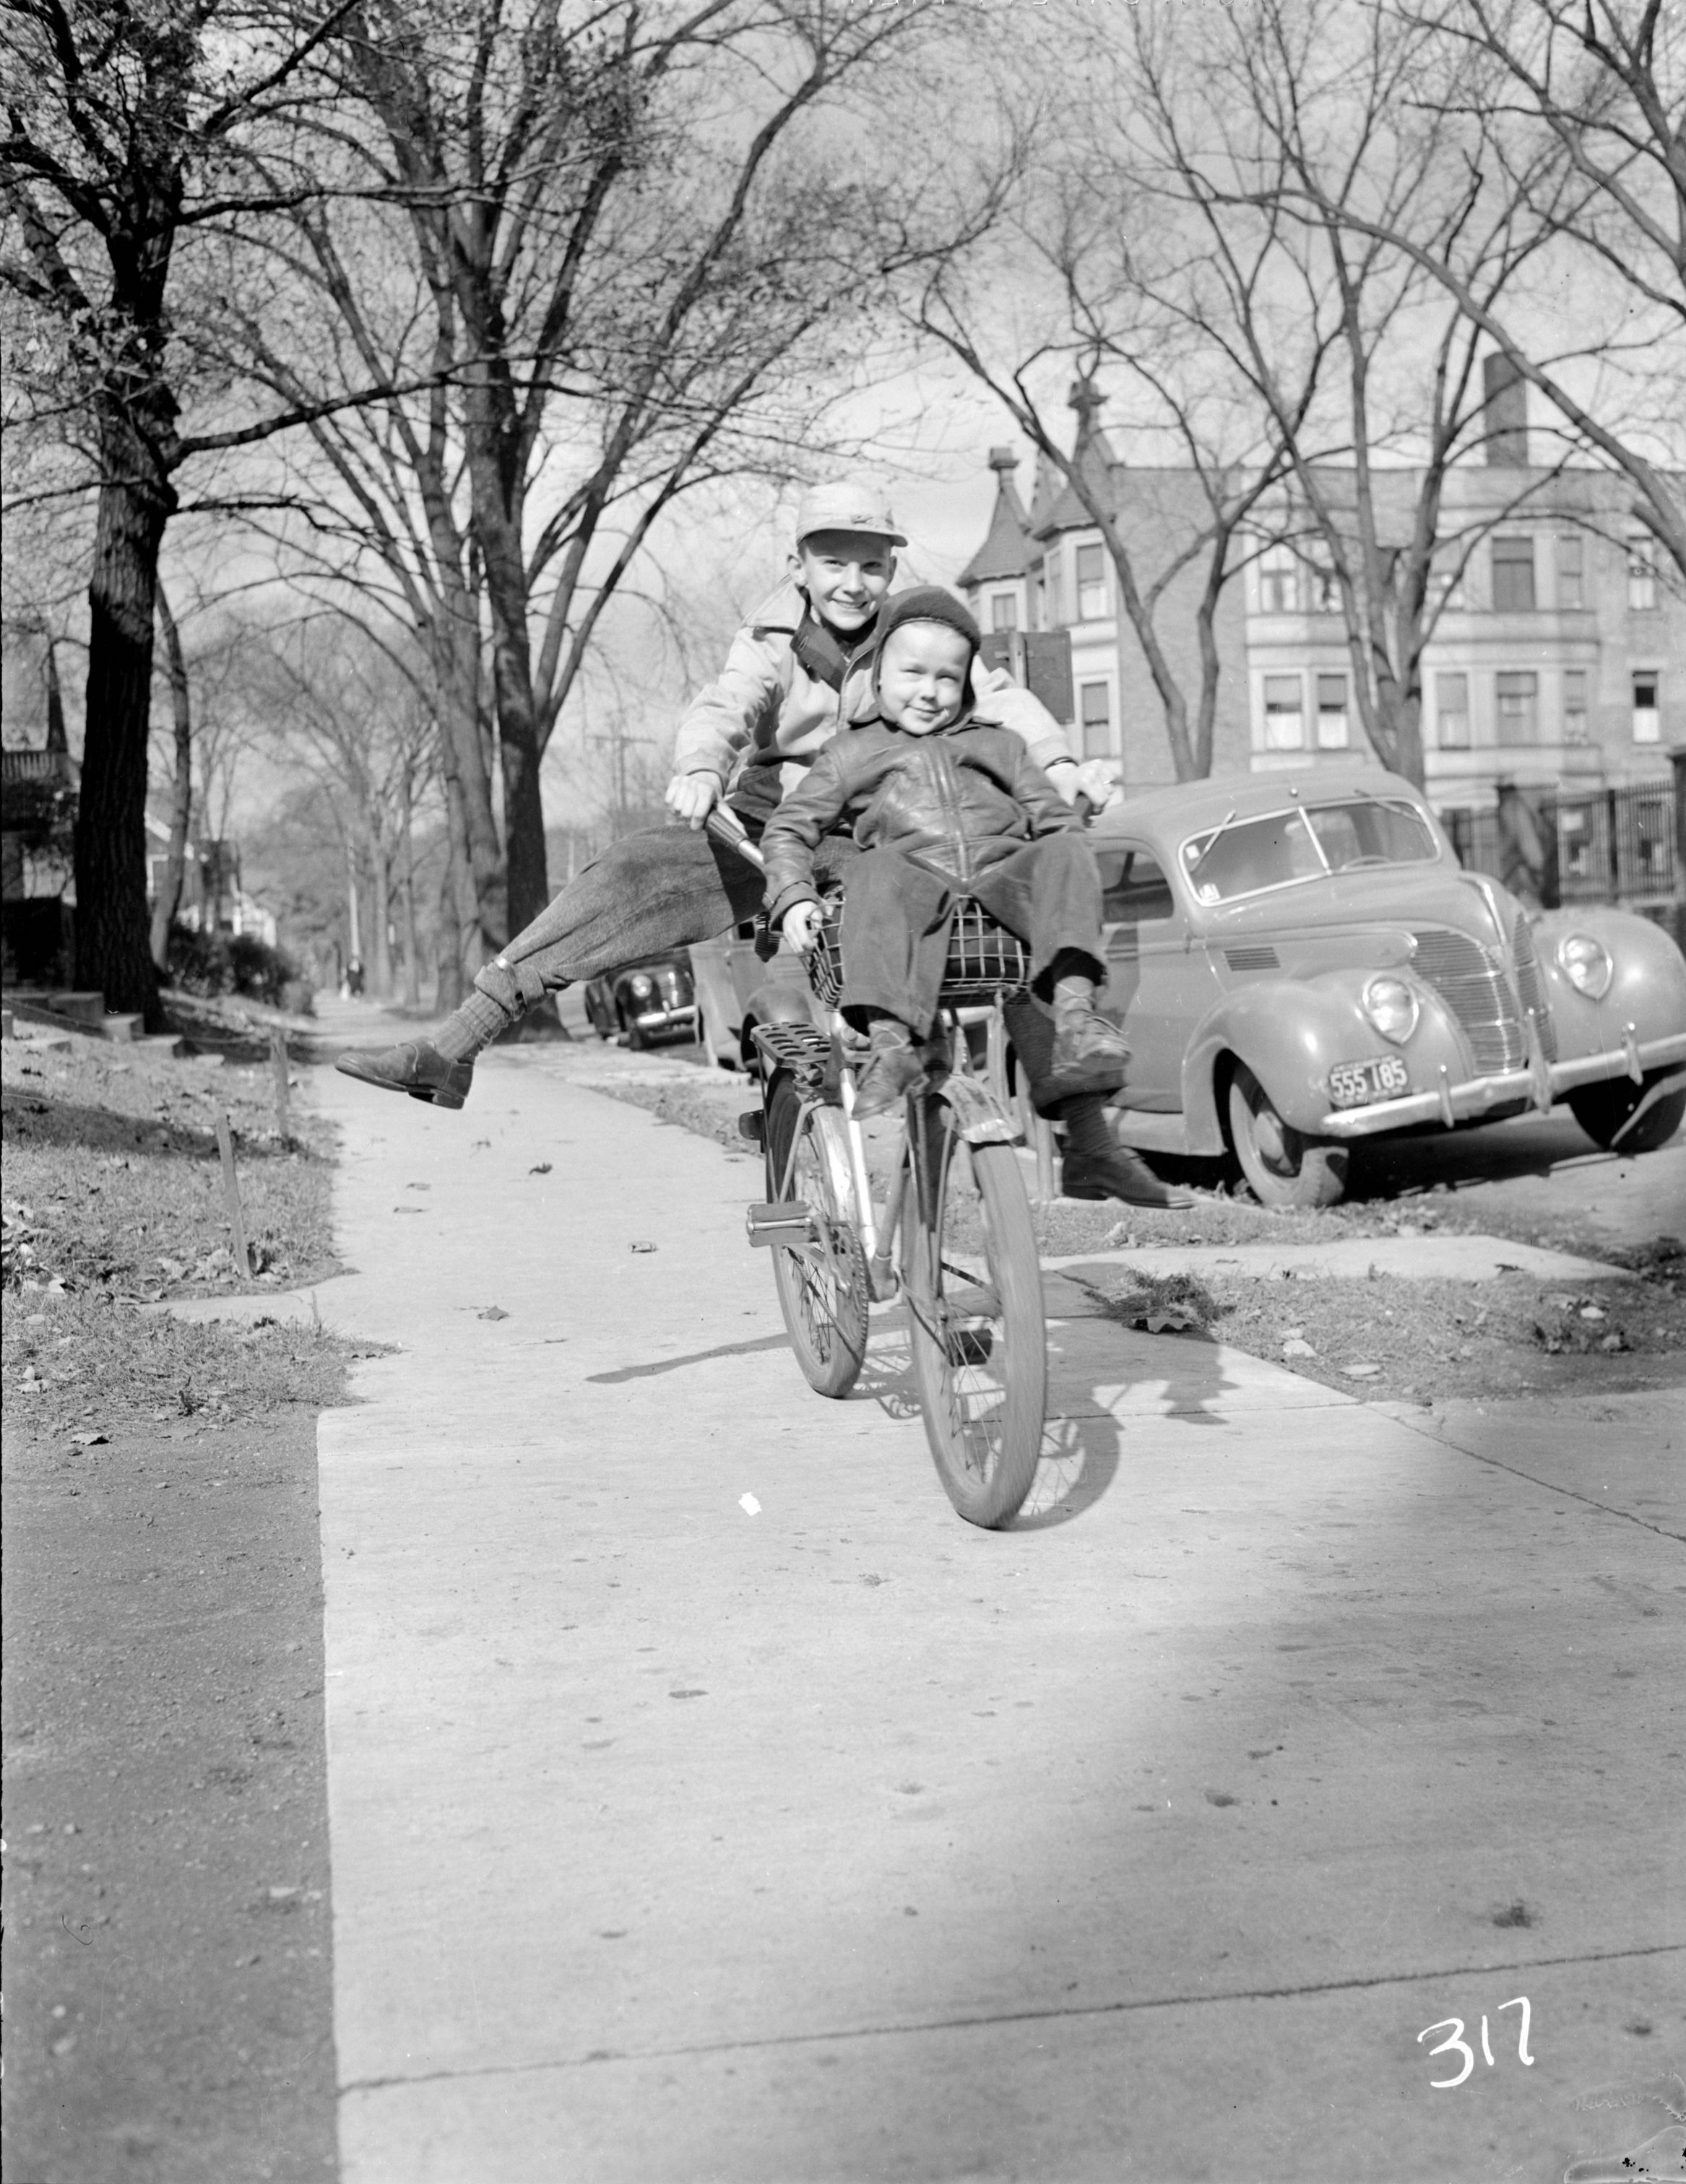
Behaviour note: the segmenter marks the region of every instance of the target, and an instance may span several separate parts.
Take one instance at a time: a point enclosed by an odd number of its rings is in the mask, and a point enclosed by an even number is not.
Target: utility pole
[[[652,744],[655,738],[629,734],[618,720],[611,730],[604,735],[588,736],[586,740],[592,744],[608,746],[611,755],[612,830],[617,838],[624,831],[628,809],[627,779],[627,750],[630,745]]]

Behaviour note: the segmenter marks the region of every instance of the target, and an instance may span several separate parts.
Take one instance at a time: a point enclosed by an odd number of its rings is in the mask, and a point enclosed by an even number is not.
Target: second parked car
[[[634,962],[588,983],[584,996],[587,1015],[601,1039],[622,1039],[636,1050],[666,1041],[695,1039],[697,1018],[695,989],[688,950],[681,950]]]

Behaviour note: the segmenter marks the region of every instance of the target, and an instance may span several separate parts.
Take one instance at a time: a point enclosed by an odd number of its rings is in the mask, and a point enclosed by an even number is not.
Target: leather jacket
[[[969,721],[920,738],[879,722],[855,729],[829,744],[768,820],[762,840],[768,919],[774,927],[796,903],[817,899],[812,857],[820,838],[847,818],[863,849],[892,849],[951,882],[963,894],[979,874],[1041,835],[1077,828],[1080,824],[1013,732]]]

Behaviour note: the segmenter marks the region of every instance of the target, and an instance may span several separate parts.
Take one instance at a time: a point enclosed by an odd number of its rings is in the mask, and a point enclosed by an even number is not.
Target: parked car
[[[587,1013],[594,1028],[603,1040],[621,1038],[631,1048],[642,1049],[659,1042],[695,1038],[697,1012],[689,950],[679,950],[628,964],[586,983],[584,999]]]
[[[1147,1152],[1236,1160],[1259,1200],[1275,1206],[1332,1204],[1343,1195],[1351,1144],[1362,1138],[1461,1128],[1566,1102],[1594,1142],[1637,1154],[1667,1143],[1686,1115],[1686,961],[1661,926],[1603,906],[1531,914],[1493,878],[1465,872],[1421,792],[1396,776],[1350,766],[1214,779],[1147,792],[1098,816],[1090,833],[1103,872],[1108,975],[1101,1005],[1126,1031],[1132,1058],[1114,1117],[1121,1139]],[[694,949],[706,1045],[724,1067],[749,1066],[756,1022],[815,1012],[800,963],[785,950],[764,961],[744,930]]]
[[[1356,766],[1208,780],[1145,793],[1097,819],[1091,836],[1103,869],[1109,975],[1103,1005],[1125,1030],[1133,1054],[1118,1114],[1120,1137],[1140,1149],[1198,1156],[1233,1154],[1258,1198],[1272,1206],[1333,1203],[1344,1188],[1347,1149],[1359,1139],[1484,1123],[1565,1100],[1594,1142],[1639,1153],[1666,1144],[1686,1115],[1686,960],[1661,927],[1629,912],[1593,906],[1531,915],[1493,878],[1464,871],[1421,793],[1401,778]]]
[[[747,924],[734,933],[691,946],[698,1008],[698,1036],[712,1064],[727,1069],[750,1069],[756,1064],[751,1034],[756,1023],[779,1020],[822,1020],[822,1013],[812,999],[801,961],[780,940],[775,953],[763,955]]]

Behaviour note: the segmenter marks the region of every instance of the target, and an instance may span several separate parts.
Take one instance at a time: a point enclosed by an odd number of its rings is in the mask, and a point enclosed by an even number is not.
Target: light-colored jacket
[[[801,623],[807,597],[793,580],[786,580],[734,639],[723,672],[693,698],[681,716],[673,764],[675,773],[713,773],[729,789],[751,766],[780,766],[785,789],[795,785],[842,723],[875,713],[865,672],[851,668],[840,693],[809,673],[794,655],[791,644]],[[974,722],[1008,728],[1024,742],[1034,763],[1042,767],[1074,759],[1066,733],[1036,698],[1002,671],[974,666]]]

